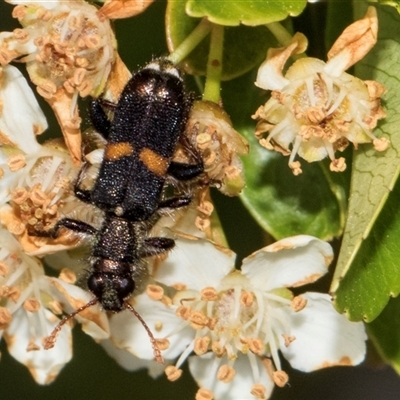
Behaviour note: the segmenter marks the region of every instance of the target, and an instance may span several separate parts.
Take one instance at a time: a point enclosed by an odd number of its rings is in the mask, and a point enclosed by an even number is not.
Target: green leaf
[[[381,4],[391,6],[395,8],[396,8],[397,11],[400,12],[400,1],[396,0],[374,0]]]
[[[266,27],[248,27],[242,25],[238,27],[225,28],[223,61],[222,80],[229,80],[241,75],[258,65],[264,60],[268,48],[277,45],[277,41]],[[174,0],[168,2],[166,17],[166,26],[168,46],[171,52],[175,50],[190,34],[196,27],[201,20],[188,17],[185,11],[186,0]],[[205,75],[210,43],[209,36],[200,43],[184,61],[183,65],[187,73],[194,75]]]
[[[347,197],[346,190],[349,174],[339,174],[325,173],[325,168],[329,169],[328,163],[302,163],[303,171],[302,175],[295,177],[288,166],[288,158],[261,147],[254,136],[255,122],[250,117],[260,105],[265,102],[266,97],[259,95],[263,92],[254,85],[255,77],[254,73],[226,83],[223,87],[223,102],[234,123],[234,127],[247,138],[250,144],[250,154],[242,158],[245,172],[246,186],[241,196],[243,203],[260,225],[277,239],[298,234],[311,234],[326,240],[330,239],[341,234],[344,223],[345,206]]]
[[[326,178],[323,168],[327,168],[327,163],[302,164],[303,174],[295,177],[288,166],[288,158],[276,153],[262,148],[254,138],[254,130],[244,132],[251,145],[250,155],[244,159],[246,186],[242,195],[242,200],[251,213],[261,226],[277,239],[299,234],[309,234],[325,240],[330,240],[341,233],[343,226],[343,212],[341,213],[340,205],[330,187],[330,182]],[[341,194],[343,189],[339,186]]]
[[[367,331],[370,338],[384,361],[389,364],[400,374],[400,334],[399,336],[400,328],[400,297],[392,299],[391,298],[388,304],[379,316],[371,323],[366,325]]]
[[[398,206],[392,199],[391,206],[385,206],[385,212],[379,225],[376,221],[398,177],[400,161],[400,82],[399,78],[400,74],[400,17],[395,10],[387,7],[378,7],[378,14],[380,28],[378,42],[366,58],[356,66],[357,74],[361,79],[371,79],[381,82],[389,90],[384,97],[384,101],[387,117],[374,132],[378,137],[389,137],[391,144],[388,149],[381,153],[374,150],[371,145],[361,145],[354,155],[349,214],[347,221],[341,250],[331,289],[335,296],[338,310],[347,312],[350,318],[357,320],[362,319],[371,320],[377,316],[387,302],[390,293],[399,294],[399,270],[392,265],[396,253],[398,258],[398,245],[391,235],[399,234],[395,219]],[[389,247],[393,256],[388,255]]]
[[[383,210],[380,214],[368,238],[363,241],[351,267],[341,282],[334,296],[335,307],[340,311],[347,313],[349,319],[371,321],[376,318],[389,301],[390,296],[397,296],[400,292],[400,209],[399,205],[400,193],[400,180],[395,186]]]
[[[248,0],[244,1],[224,0],[187,0],[186,11],[191,17],[206,17],[210,21],[217,24],[229,26],[235,26],[242,24],[252,26],[262,25],[273,22],[282,20],[289,16],[297,16],[302,12],[307,3],[305,0],[284,0],[280,1],[270,0]]]
[[[353,23],[353,5],[351,0],[342,0],[341,2],[333,1],[327,2],[327,8],[328,8],[326,21],[325,28],[325,47],[327,50],[330,49],[333,44],[347,26]]]

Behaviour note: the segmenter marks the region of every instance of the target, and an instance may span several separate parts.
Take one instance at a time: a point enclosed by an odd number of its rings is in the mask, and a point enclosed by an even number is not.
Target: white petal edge
[[[154,361],[141,359],[124,350],[118,348],[109,340],[105,340],[100,343],[110,357],[114,359],[120,366],[126,370],[131,372],[140,370],[147,369],[149,376],[155,379],[162,375],[164,371],[166,364],[163,365]]]
[[[26,351],[31,337],[32,325],[32,318],[36,318],[35,314],[28,317],[28,312],[20,307],[13,315],[13,319],[4,336],[8,344],[9,353],[18,361],[27,366],[36,382],[40,384],[49,384],[55,379],[62,368],[72,357],[72,344],[71,329],[68,325],[63,328],[57,338],[54,348],[49,350],[39,349],[41,350]],[[40,322],[45,329],[50,333],[58,320],[51,312],[45,309],[44,312],[46,319]],[[40,346],[44,337],[40,337],[35,340],[36,345]]]
[[[267,372],[259,357],[252,355],[254,362],[252,367],[249,357],[240,353],[233,366],[236,372],[235,376],[231,382],[227,383],[222,382],[217,379],[217,372],[221,365],[227,364],[226,358],[218,358],[212,353],[208,353],[202,356],[191,356],[189,359],[189,368],[192,375],[199,387],[210,390],[214,395],[214,400],[256,400],[256,397],[251,394],[251,389],[254,384],[261,384],[265,386],[266,390],[265,397],[269,398],[274,388],[274,384]],[[258,370],[258,380],[253,373],[253,368]]]
[[[85,156],[85,160],[89,162],[90,164],[95,165],[100,165],[104,158],[104,148],[102,148],[94,150],[86,155]]]
[[[351,322],[344,315],[339,313],[334,309],[329,295],[320,293],[309,293],[302,295],[307,301],[307,306],[301,311],[296,313],[291,310],[291,334],[297,338],[286,348],[281,338],[281,350],[283,355],[290,363],[292,367],[304,372],[309,372],[325,367],[342,365],[346,366],[359,364],[364,360],[366,352],[366,343],[367,337],[363,322]]]
[[[326,242],[314,237],[306,235],[300,235],[283,239],[271,245],[257,251],[243,260],[242,272],[251,282],[254,287],[260,290],[267,291],[283,287],[294,287],[313,282],[323,275],[327,272],[327,268],[333,257],[333,251],[331,246]]]
[[[284,77],[282,73],[282,67],[281,62],[275,62],[275,58],[282,55],[276,52],[276,49],[270,49],[268,51],[266,60],[259,67],[255,83],[254,84],[258,87],[265,90],[279,90],[284,88],[288,83],[289,85],[289,80]],[[286,58],[284,61],[288,60]]]
[[[307,38],[301,33],[297,32],[293,37],[291,42],[287,47],[277,48],[271,48],[268,50],[266,59],[259,67],[256,80],[255,85],[265,90],[281,90],[290,82],[287,78],[283,76],[283,69],[289,57],[294,54],[298,54],[303,52],[307,49],[308,42]]]
[[[167,359],[174,359],[184,350],[193,339],[195,334],[191,328],[183,325],[182,319],[175,315],[175,308],[170,308],[159,301],[155,301],[149,298],[146,293],[135,297],[134,308],[141,316],[146,323],[156,339],[162,339],[166,338],[170,341],[168,349],[162,351],[162,356]],[[114,345],[120,348],[128,351],[135,356],[143,359],[154,360],[154,355],[149,336],[140,322],[133,314],[128,311],[124,311],[117,314],[112,315],[109,320],[111,333],[110,338]],[[170,336],[179,326],[183,327],[179,331]]]
[[[42,0],[39,2],[41,6],[49,10],[55,8],[61,3],[57,0],[45,1]],[[5,0],[6,2],[12,4],[17,5],[19,4],[28,6],[31,4],[38,4],[38,0]]]
[[[3,68],[2,86],[0,86],[0,98],[3,103],[3,109],[0,118],[0,130],[2,134],[8,137],[10,141],[18,145],[19,148],[27,154],[31,154],[40,150],[40,146],[36,139],[35,131],[38,134],[44,131],[48,127],[46,119],[33,93],[26,80],[18,69],[12,65],[8,65]]]
[[[222,248],[210,241],[190,236],[186,236],[176,235],[175,240],[176,245],[170,252],[167,258],[158,268],[154,275],[154,279],[166,285],[172,286],[178,284],[183,285],[188,289],[192,289],[200,291],[206,287],[212,287],[217,288],[222,279],[233,269],[236,255],[228,249]]]

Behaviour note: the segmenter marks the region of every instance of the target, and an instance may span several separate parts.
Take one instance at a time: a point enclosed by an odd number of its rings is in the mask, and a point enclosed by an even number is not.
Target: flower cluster
[[[269,397],[275,385],[284,386],[290,377],[282,370],[278,351],[282,353],[294,368],[307,372],[333,365],[356,365],[364,359],[366,337],[362,323],[353,323],[335,311],[327,294],[309,292],[295,296],[289,288],[312,283],[327,272],[327,267],[333,257],[332,248],[326,243],[311,236],[300,236],[284,239],[256,252],[244,259],[241,270],[234,270],[234,253],[210,241],[187,235],[175,234],[176,248],[162,263],[156,262],[153,270],[154,283],[148,285],[145,293],[135,298],[135,307],[146,319],[156,336],[164,356],[168,360],[178,359],[164,370],[172,382],[182,375],[180,367],[188,357],[190,370],[200,387],[195,399],[264,399]],[[118,313],[110,319],[111,342],[141,359],[153,359],[151,349],[143,346],[144,334],[138,334],[138,323],[132,318]],[[108,348],[109,353],[118,360],[119,351]]]
[[[1,186],[0,195],[0,215],[2,224],[18,239],[27,253],[36,255],[48,252],[47,244],[70,246],[77,243],[71,237],[63,235],[56,241],[38,237],[35,232],[44,230],[50,227],[63,215],[82,214],[83,219],[95,215],[87,212],[87,208],[73,195],[71,184],[78,172],[78,168],[73,165],[71,158],[62,141],[55,139],[41,145],[36,141],[36,135],[41,133],[47,126],[46,120],[31,90],[22,75],[15,67],[9,65],[1,68],[0,96],[3,106],[3,112],[0,117],[0,122],[3,136],[2,140],[3,144],[0,155]],[[23,124],[19,122],[21,112],[24,116]],[[58,250],[62,247],[54,247],[53,250]],[[18,107],[13,106],[18,103]]]
[[[239,194],[245,185],[243,167],[239,155],[246,155],[248,152],[248,143],[239,133],[235,131],[228,115],[219,105],[208,101],[198,101],[194,103],[186,129],[186,133],[190,141],[196,144],[196,148],[204,161],[205,172],[211,183],[215,182],[222,193],[232,196]]]
[[[0,117],[3,144],[0,150],[0,225],[0,278],[1,332],[8,344],[10,353],[18,360],[26,365],[38,383],[46,384],[54,380],[64,364],[68,362],[72,355],[70,327],[65,328],[58,339],[55,348],[46,352],[42,347],[42,340],[49,335],[63,310],[73,309],[90,296],[87,292],[73,285],[76,279],[72,271],[62,270],[64,264],[61,257],[54,264],[61,270],[60,279],[46,277],[41,260],[36,257],[77,246],[78,240],[67,233],[59,236],[56,240],[37,236],[37,232],[46,229],[63,216],[67,215],[94,222],[99,212],[77,200],[72,192],[71,183],[78,171],[63,143],[54,139],[41,146],[36,140],[36,135],[41,133],[47,126],[46,120],[27,82],[15,67],[8,65],[0,69],[0,101],[3,107]],[[92,335],[104,338],[103,332],[107,331],[107,322],[98,307],[88,312],[89,320],[94,320],[103,327]],[[94,325],[85,318],[86,324]],[[21,122],[21,113],[25,116]]]
[[[1,68],[0,98],[3,108],[0,118],[3,145],[0,151],[0,169],[1,173],[0,206],[1,240],[0,261],[1,265],[0,284],[0,296],[3,316],[2,333],[9,346],[10,353],[18,360],[26,365],[38,383],[46,384],[54,380],[63,366],[72,356],[70,326],[61,333],[54,350],[46,351],[42,348],[42,340],[49,335],[58,319],[57,315],[65,310],[70,311],[90,296],[87,292],[73,285],[76,279],[73,272],[63,269],[65,266],[79,268],[77,261],[64,263],[60,253],[52,264],[60,270],[60,279],[46,277],[40,256],[74,247],[80,242],[66,231],[56,239],[36,235],[64,216],[76,217],[94,223],[98,217],[98,212],[77,200],[73,193],[71,184],[78,171],[62,141],[54,139],[41,146],[35,139],[47,126],[47,122],[29,86],[21,74],[15,67],[9,65]],[[98,307],[91,311],[91,319],[103,320],[104,332],[108,327]],[[19,117],[21,113],[25,116],[22,122]]]
[[[288,47],[269,50],[265,61],[259,69],[256,84],[260,88],[272,91],[270,100],[258,109],[253,118],[258,120],[256,131],[256,136],[263,147],[289,155],[289,166],[296,176],[302,172],[300,163],[294,159],[297,154],[309,162],[318,161],[328,156],[331,160],[330,170],[335,171],[343,171],[346,167],[345,158],[336,158],[335,152],[344,150],[351,141],[356,147],[358,143],[373,142],[376,151],[385,151],[390,142],[385,138],[376,138],[371,132],[376,126],[379,119],[386,116],[380,105],[380,99],[385,92],[383,85],[374,81],[363,81],[344,72],[367,54],[376,42],[377,36],[377,15],[374,7],[370,7],[365,17],[349,26],[336,41],[328,54],[328,62],[306,57],[297,59],[283,76],[282,71],[288,58],[293,55],[302,53],[307,48],[307,39],[301,34],[296,34]]]
[[[191,205],[171,215],[160,215],[151,235],[173,237],[177,246],[168,254],[148,259],[149,282],[143,284],[144,292],[129,300],[151,329],[167,365],[162,367],[154,362],[154,351],[139,320],[129,311],[107,314],[97,305],[87,308],[76,317],[83,330],[94,338],[126,369],[147,368],[153,377],[164,371],[170,381],[181,377],[183,363],[188,359],[190,371],[200,386],[195,399],[267,399],[276,385],[284,386],[290,378],[282,368],[280,353],[294,368],[307,372],[333,365],[356,365],[364,359],[366,335],[363,324],[351,322],[335,311],[327,294],[308,292],[297,295],[303,285],[312,283],[325,274],[333,256],[331,245],[314,237],[302,235],[288,238],[258,250],[243,260],[241,269],[235,270],[235,254],[226,246],[207,187],[213,183],[226,195],[236,195],[244,188],[243,166],[238,156],[248,154],[248,144],[234,129],[229,118],[220,105],[204,101],[194,103],[185,134],[204,160],[205,174],[201,189],[194,192]],[[63,229],[55,240],[43,234],[64,216],[77,219],[98,228],[103,216],[95,207],[81,202],[74,196],[73,183],[79,171],[77,163],[81,161],[80,119],[77,100],[79,96],[117,95],[126,72],[115,51],[116,44],[108,19],[132,15],[152,1],[137,2],[108,0],[100,10],[82,0],[45,2],[15,1],[13,14],[24,28],[0,33],[0,241],[0,337],[5,339],[11,356],[27,366],[38,384],[46,384],[54,380],[61,369],[71,358],[71,325],[62,328],[52,349],[44,350],[43,341],[59,322],[60,314],[78,309],[90,301],[91,295],[77,284],[77,276],[86,267],[87,251],[83,239]],[[344,170],[344,160],[335,158],[335,150],[344,148],[350,140],[355,144],[372,140],[377,150],[383,150],[389,142],[374,137],[370,131],[384,114],[378,102],[385,89],[376,82],[363,82],[343,72],[367,52],[376,36],[376,16],[371,9],[363,21],[364,33],[356,40],[351,27],[332,48],[327,62],[306,58],[298,59],[283,77],[282,68],[291,55],[304,50],[304,37],[296,34],[291,45],[283,49],[272,49],[259,71],[256,85],[273,91],[272,98],[257,111],[257,135],[263,146],[291,154],[289,162],[295,174],[301,171],[294,158],[297,153],[309,161],[330,157],[332,170]],[[22,74],[8,63],[17,59],[26,63],[29,74],[38,91],[52,106],[63,130],[66,146],[59,138],[40,144],[36,139],[47,127],[46,119]],[[92,183],[105,151],[99,148],[84,156],[93,168],[88,168],[84,184]],[[60,273],[58,278],[46,276],[41,257]],[[181,161],[185,157],[179,149],[173,160]]]
[[[15,59],[26,62],[28,72],[32,81],[37,87],[38,93],[46,99],[54,110],[64,134],[65,139],[75,163],[79,163],[81,158],[80,126],[81,122],[77,106],[78,96],[84,97],[88,95],[97,96],[103,91],[115,57],[116,42],[108,19],[101,18],[97,13],[97,8],[82,0],[70,2],[59,1],[45,2],[23,2],[16,1],[11,3],[17,4],[13,11],[13,17],[18,19],[23,28],[16,29],[12,32],[0,32],[0,65],[6,65]]]

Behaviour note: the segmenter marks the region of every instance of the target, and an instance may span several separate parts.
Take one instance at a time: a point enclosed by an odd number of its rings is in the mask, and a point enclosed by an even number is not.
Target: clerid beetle
[[[179,72],[172,63],[162,58],[152,62],[131,77],[116,104],[101,100],[92,100],[90,108],[90,116],[93,126],[106,139],[105,154],[92,189],[84,189],[80,186],[85,178],[86,165],[81,168],[74,186],[75,195],[82,201],[93,204],[104,212],[104,220],[99,230],[84,222],[69,218],[60,219],[52,229],[43,234],[58,237],[60,229],[64,228],[93,237],[91,268],[87,284],[95,298],[60,321],[45,343],[45,348],[53,347],[58,333],[67,320],[92,305],[100,303],[105,311],[118,312],[128,309],[138,317],[150,336],[156,360],[161,362],[162,358],[153,336],[144,321],[127,301],[135,290],[135,280],[142,272],[142,258],[163,253],[173,248],[174,240],[169,238],[149,237],[148,233],[154,223],[158,211],[164,208],[177,208],[190,204],[190,196],[163,198],[169,176],[180,182],[193,179],[203,172],[203,164],[192,149],[187,149],[196,163],[190,164],[179,163],[171,161],[178,143],[187,144],[184,137],[184,130],[192,102],[186,92]]]
[[[171,161],[186,124],[192,101],[186,93],[178,70],[167,59],[161,59],[148,65],[132,77],[125,87],[116,105],[96,100],[91,103],[90,114],[93,125],[107,140],[104,156],[97,181],[90,192],[80,191],[78,197],[91,202],[101,209],[132,221],[147,220],[160,206],[160,201],[166,177],[169,175],[179,180],[190,180],[203,172],[203,163],[197,159],[197,164],[182,164]],[[109,121],[102,107],[110,109],[113,113],[113,120]],[[174,205],[176,203],[170,199],[164,206]],[[188,198],[181,198],[182,203],[188,202]]]

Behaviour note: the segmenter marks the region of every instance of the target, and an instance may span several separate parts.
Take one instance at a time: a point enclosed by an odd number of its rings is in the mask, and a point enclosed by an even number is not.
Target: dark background
[[[4,340],[0,345],[2,355],[0,365],[0,400],[28,399],[32,400],[53,399],[100,399],[117,398],[121,400],[129,399],[176,400],[193,399],[197,388],[188,371],[176,383],[170,383],[163,376],[156,380],[148,377],[146,371],[131,373],[120,368],[92,339],[81,332],[78,325],[74,332],[74,356],[72,361],[66,365],[55,382],[48,386],[37,386],[26,368],[8,355]],[[338,367],[322,370],[309,374],[305,374],[292,370],[289,365],[284,364],[284,370],[288,372],[290,377],[290,384],[283,389],[275,388],[272,400],[311,400],[315,399],[334,400],[373,400],[377,399],[396,400],[400,398],[400,379],[393,370],[378,363],[372,350],[368,362],[356,368]],[[163,28],[164,1],[157,1],[144,14],[132,19],[118,21],[115,25],[120,55],[127,65],[133,70],[149,61],[151,57],[166,54],[165,38]],[[263,233],[237,199],[226,199],[214,193],[214,199],[231,247],[241,259],[262,246]],[[296,20],[296,27],[307,35],[311,42],[310,48],[317,54],[325,54],[323,39],[325,4],[309,4],[305,13]],[[12,7],[0,0],[0,31],[15,29],[19,24],[10,17]],[[49,131],[58,136],[59,129],[54,119],[50,123]],[[53,115],[48,106],[44,102],[43,107],[47,116]]]

